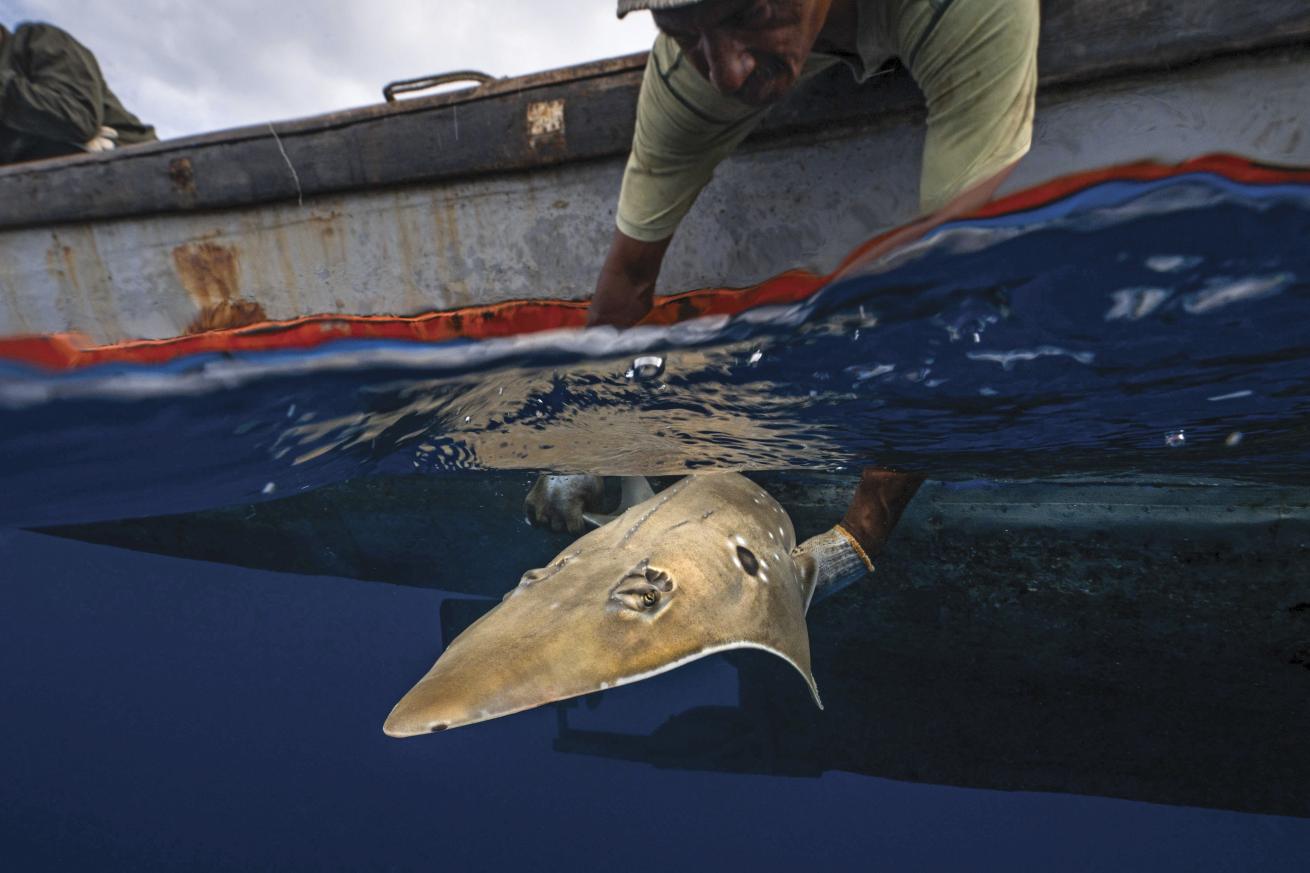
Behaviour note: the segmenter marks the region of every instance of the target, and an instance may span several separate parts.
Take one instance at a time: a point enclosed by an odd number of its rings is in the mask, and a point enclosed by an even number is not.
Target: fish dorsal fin
[[[617,517],[630,508],[646,501],[654,496],[654,492],[646,478],[642,476],[628,476],[621,479],[621,498],[619,506],[613,514],[593,513],[584,513],[583,517],[590,524],[596,527],[602,526]]]

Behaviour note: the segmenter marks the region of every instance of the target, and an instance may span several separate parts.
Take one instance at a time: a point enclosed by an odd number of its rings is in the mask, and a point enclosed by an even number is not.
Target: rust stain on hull
[[[169,162],[168,169],[168,176],[172,189],[178,196],[180,203],[185,206],[194,206],[197,195],[197,191],[192,163],[189,157],[180,157]]]
[[[186,334],[196,334],[214,330],[240,328],[269,320],[260,302],[249,300],[236,301],[225,301],[205,307],[201,311],[186,328]]]
[[[75,265],[71,258],[71,248],[63,244],[57,234],[52,234],[51,243],[45,253],[46,272],[54,281],[57,289],[56,306],[67,325],[67,330],[76,322],[77,300],[81,295],[76,280]]]
[[[176,272],[186,292],[200,310],[186,329],[189,334],[219,329],[240,327],[266,320],[265,310],[260,302],[240,298],[238,253],[236,248],[211,242],[197,242],[176,246],[171,253]]]
[[[56,306],[70,330],[92,332],[112,341],[127,338],[120,322],[120,312],[115,300],[112,279],[100,254],[94,231],[85,227],[66,228],[67,240],[59,233],[51,233],[50,244],[45,253],[46,274],[54,282],[56,289]]]

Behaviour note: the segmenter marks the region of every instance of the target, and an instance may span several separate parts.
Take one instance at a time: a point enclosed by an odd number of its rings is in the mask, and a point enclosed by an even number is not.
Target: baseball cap
[[[618,0],[617,14],[620,19],[630,12],[645,10],[664,10],[680,8],[698,4],[704,0]]]

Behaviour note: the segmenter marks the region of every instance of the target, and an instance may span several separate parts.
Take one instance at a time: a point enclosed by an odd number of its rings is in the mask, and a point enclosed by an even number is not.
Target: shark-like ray
[[[528,571],[497,607],[458,636],[421,680],[395,706],[383,727],[388,736],[405,737],[463,726],[651,677],[716,652],[744,648],[762,649],[783,658],[802,674],[818,704],[820,700],[811,669],[805,614],[814,585],[812,563],[792,557],[796,537],[787,513],[767,492],[737,473],[691,476],[654,495],[638,486],[624,489],[627,496],[646,498],[582,537],[544,567]]]

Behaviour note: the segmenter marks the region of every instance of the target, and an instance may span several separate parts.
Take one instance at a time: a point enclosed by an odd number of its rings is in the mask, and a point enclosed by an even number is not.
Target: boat
[[[692,708],[645,735],[595,728],[575,704],[561,704],[557,750],[683,768],[815,777],[834,770],[916,781],[1019,790],[1058,791],[1310,817],[1310,760],[1303,738],[1310,715],[1310,595],[1304,570],[1310,508],[1305,489],[1164,480],[929,485],[915,502],[873,584],[850,588],[811,613],[815,668],[828,710],[813,713],[800,685],[764,659],[734,654],[737,700]],[[0,338],[78,334],[91,347],[203,334],[233,321],[413,317],[522,300],[581,300],[588,295],[608,240],[645,55],[634,55],[332,114],[178,139],[110,153],[0,168]],[[1310,7],[1299,0],[1234,5],[1217,0],[1050,0],[1044,3],[1036,141],[1005,190],[1145,157],[1169,164],[1219,150],[1275,165],[1310,166]],[[914,216],[923,110],[920,94],[901,69],[862,87],[837,69],[779,108],[715,177],[669,253],[663,290],[750,286],[797,269],[821,276],[859,243]],[[461,595],[442,606],[447,643],[521,574],[516,551],[495,548],[502,520],[518,517],[529,476],[502,472],[433,482],[422,477],[361,479],[282,500],[182,515],[48,527],[44,532],[102,544],[274,569],[439,587]],[[849,477],[761,477],[794,516],[802,537],[831,523],[849,499]],[[464,528],[433,541],[426,507],[458,501]],[[552,555],[559,538],[534,530],[525,549]],[[482,573],[440,574],[479,561]]]
[[[163,339],[216,327],[317,316],[402,316],[524,299],[589,297],[608,240],[645,57],[639,54],[346,111],[159,142],[112,152],[0,168],[0,337],[76,334],[87,344]],[[1006,184],[1011,191],[1087,169],[1146,158],[1169,164],[1209,152],[1226,152],[1273,164],[1310,166],[1310,8],[1298,0],[1274,0],[1251,7],[1214,0],[1050,0],[1043,4],[1038,109],[1033,149]],[[779,107],[716,176],[676,240],[661,279],[663,291],[753,284],[789,270],[830,271],[858,242],[914,217],[923,111],[921,98],[907,73],[891,69],[863,87],[835,69]]]

